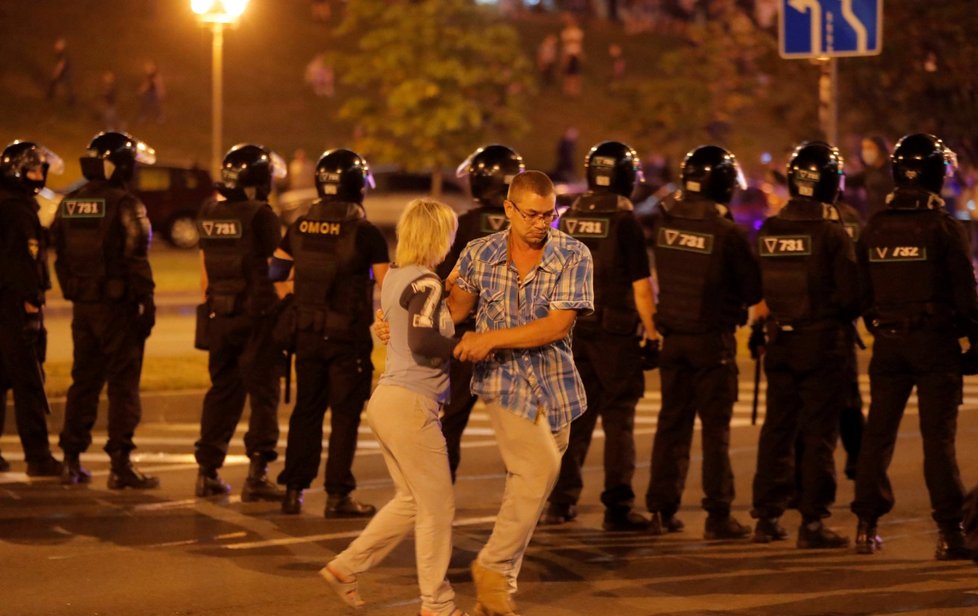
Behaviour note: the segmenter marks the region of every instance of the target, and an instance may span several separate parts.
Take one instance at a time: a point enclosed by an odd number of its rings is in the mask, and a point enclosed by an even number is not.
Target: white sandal
[[[366,603],[359,594],[357,581],[355,577],[350,582],[344,582],[331,570],[328,564],[318,572],[341,600],[349,606],[356,609],[363,607]]]

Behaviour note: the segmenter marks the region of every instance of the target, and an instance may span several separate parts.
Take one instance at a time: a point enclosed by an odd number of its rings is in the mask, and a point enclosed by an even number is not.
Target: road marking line
[[[272,547],[322,541],[334,539],[353,538],[363,533],[361,528],[356,530],[299,537],[295,537],[222,545],[223,549],[235,550],[258,549],[268,547]],[[481,517],[456,519],[453,523],[453,527],[461,527],[492,523],[496,520],[496,516],[485,516]]]

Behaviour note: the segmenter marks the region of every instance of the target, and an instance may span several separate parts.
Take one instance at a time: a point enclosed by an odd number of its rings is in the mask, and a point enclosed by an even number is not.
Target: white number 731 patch
[[[759,238],[760,257],[785,257],[806,256],[811,254],[811,236],[807,235],[800,235],[796,236],[763,236]]]
[[[665,248],[711,254],[713,249],[714,238],[712,234],[704,234],[687,231],[663,227],[659,229],[657,244],[661,247]]]

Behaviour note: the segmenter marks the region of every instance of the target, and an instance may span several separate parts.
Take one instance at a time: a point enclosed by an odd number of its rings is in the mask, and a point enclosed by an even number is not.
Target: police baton
[[[293,351],[286,351],[286,361],[284,379],[284,385],[285,389],[284,394],[284,403],[289,404],[291,400],[291,377],[293,358]]]
[[[753,399],[752,403],[751,426],[756,425],[758,414],[758,407],[759,389],[761,373],[761,358],[760,353],[755,360],[754,380]]]
[[[34,355],[32,363],[34,364],[36,375],[41,387],[41,399],[44,407],[45,415],[51,415],[52,411],[47,396],[46,392],[44,389],[45,377],[40,363],[36,356],[36,353],[32,352],[32,355]]]

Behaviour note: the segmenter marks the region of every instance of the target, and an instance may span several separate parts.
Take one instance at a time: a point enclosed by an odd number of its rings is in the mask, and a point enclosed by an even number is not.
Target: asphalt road
[[[308,491],[302,516],[282,516],[275,504],[242,504],[237,494],[247,469],[239,430],[223,473],[236,489],[227,499],[195,499],[192,492],[196,469],[192,455],[202,392],[180,392],[146,398],[147,415],[137,434],[137,460],[143,470],[159,474],[163,487],[147,493],[107,491],[107,459],[98,447],[106,439],[100,418],[93,448],[81,459],[96,475],[91,486],[66,488],[52,481],[30,481],[23,473],[16,436],[8,432],[0,442],[15,471],[0,477],[0,616],[60,615],[338,615],[347,613],[315,573],[356,535],[363,521],[326,521],[321,515],[325,500],[321,487]],[[891,474],[899,503],[879,524],[886,548],[875,556],[857,556],[850,550],[799,551],[793,547],[799,516],[791,511],[782,520],[793,535],[788,542],[760,545],[744,542],[708,542],[701,539],[705,515],[699,508],[701,462],[696,441],[681,518],[688,528],[682,533],[658,538],[639,533],[608,534],[600,530],[603,434],[597,433],[588,462],[580,519],[565,526],[538,529],[527,555],[517,599],[523,615],[617,614],[623,616],[661,614],[806,615],[907,614],[972,615],[978,613],[978,566],[970,562],[938,562],[933,559],[935,532],[923,483],[921,445],[914,404],[904,420]],[[478,407],[466,436],[457,490],[457,524],[450,576],[462,607],[471,609],[475,595],[467,566],[489,534],[505,478],[486,415]],[[412,542],[409,538],[378,568],[362,577],[361,588],[371,615],[415,614],[418,609]],[[744,369],[731,446],[738,494],[734,514],[746,522],[759,426],[750,426],[750,386]],[[375,441],[364,427],[355,468],[361,500],[381,505],[392,495],[392,487]],[[959,460],[966,485],[978,479],[978,380],[968,380],[959,426]],[[641,503],[648,476],[648,460],[659,400],[654,377],[640,407],[637,425],[638,461],[635,485]],[[856,521],[846,507],[852,496],[852,483],[842,479],[831,525],[853,536]],[[283,408],[279,419],[286,429],[288,409]]]

